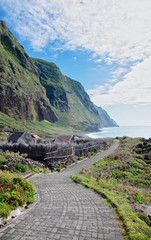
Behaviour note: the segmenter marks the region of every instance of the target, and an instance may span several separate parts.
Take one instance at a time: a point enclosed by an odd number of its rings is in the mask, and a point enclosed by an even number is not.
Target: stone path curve
[[[77,164],[71,166],[59,173],[49,174],[36,174],[29,180],[37,187],[38,197],[36,204],[28,211],[0,231],[0,240],[44,240],[48,239],[71,240],[94,240],[98,239],[105,240],[118,240],[122,237],[120,228],[119,228],[115,219],[113,210],[102,202],[101,196],[68,180],[70,177],[84,167],[87,167],[96,161],[113,152],[119,146],[119,141],[115,140],[114,144],[109,149],[90,158],[82,161]]]

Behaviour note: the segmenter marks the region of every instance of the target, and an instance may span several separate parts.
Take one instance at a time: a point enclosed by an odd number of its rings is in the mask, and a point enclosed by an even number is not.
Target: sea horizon
[[[98,138],[103,137],[101,138],[108,137],[113,137],[111,138],[127,136],[130,137],[136,137],[151,138],[151,126],[120,126],[118,127],[109,127],[101,128],[96,132],[87,133],[86,135],[89,137],[94,138]]]

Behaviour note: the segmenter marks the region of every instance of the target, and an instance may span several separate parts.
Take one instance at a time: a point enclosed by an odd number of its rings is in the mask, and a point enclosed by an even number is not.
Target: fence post
[[[72,155],[74,158],[75,154],[75,150],[73,146],[72,147]]]

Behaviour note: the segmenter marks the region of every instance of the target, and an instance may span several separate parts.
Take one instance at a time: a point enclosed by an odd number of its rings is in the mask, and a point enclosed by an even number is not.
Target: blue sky
[[[107,110],[111,117],[116,120],[119,125],[131,125],[136,126],[151,125],[151,33],[151,0],[107,0],[42,0],[0,0],[0,19],[5,21],[10,30],[24,47],[29,56],[39,58],[56,63],[64,75],[81,82],[93,102]]]

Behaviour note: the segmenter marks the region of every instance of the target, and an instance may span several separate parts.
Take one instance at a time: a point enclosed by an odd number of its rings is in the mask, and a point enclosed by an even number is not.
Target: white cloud
[[[37,50],[45,47],[49,44],[56,42],[56,49],[60,48],[73,50],[79,48],[90,51],[96,55],[99,59],[103,59],[110,64],[113,61],[117,61],[122,63],[126,61],[135,61],[142,60],[151,55],[151,0],[145,0],[82,0],[84,1],[76,0],[30,0],[1,0],[0,5],[6,12],[10,22],[21,37],[30,41],[32,47]]]
[[[88,94],[90,95],[91,99],[96,105],[101,106],[107,106],[119,104],[143,105],[151,104],[151,57],[147,59],[146,59],[142,62],[137,64],[131,68],[131,71],[124,76],[123,81],[117,83],[113,86],[110,85],[98,86],[97,85],[95,89],[88,90]]]
[[[114,61],[123,66],[112,72],[112,77],[110,80],[111,85],[97,86],[97,88],[88,91],[92,99],[97,105],[106,106],[120,103],[125,104],[151,104],[151,49],[151,0],[82,0],[23,0],[0,0],[0,7],[6,12],[6,16],[7,21],[19,35],[22,40],[28,40],[32,48],[36,50],[42,50],[45,48],[69,50],[82,49],[90,52],[95,63],[100,64],[105,63],[111,65]],[[130,73],[126,73],[126,63],[135,62],[129,72]],[[119,78],[125,74],[125,76],[118,82]]]
[[[95,62],[96,63],[98,63],[102,62],[102,59],[98,58],[100,59],[96,59]]]
[[[118,81],[119,79],[123,79],[122,78],[123,73],[125,75],[127,71],[128,73],[128,69],[126,68],[120,67],[118,68],[114,71],[112,71],[111,76],[112,78],[108,81],[111,83],[119,82]]]
[[[127,70],[126,68],[120,68],[122,67],[119,68],[112,72],[112,77],[117,78],[120,76],[122,76],[120,75],[124,73],[128,71]]]

